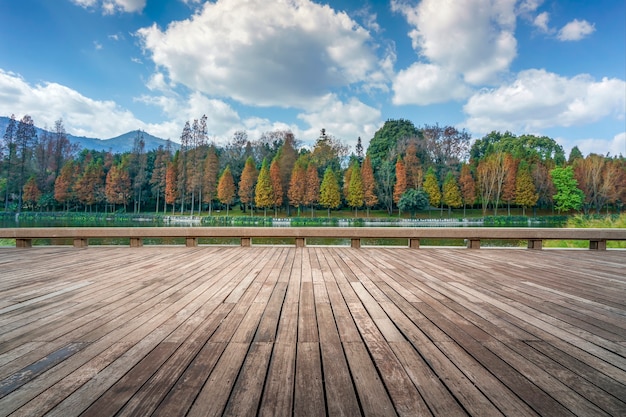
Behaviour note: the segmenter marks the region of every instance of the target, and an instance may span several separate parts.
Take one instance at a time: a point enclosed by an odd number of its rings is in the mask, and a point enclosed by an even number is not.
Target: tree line
[[[68,141],[62,119],[57,121],[52,132],[45,131],[38,137],[32,118],[26,114],[20,121],[11,116],[0,145],[0,181],[5,211],[36,210],[66,210],[181,213],[190,214],[212,214],[216,209],[229,211],[235,204],[248,213],[262,210],[264,214],[302,215],[322,208],[329,211],[348,207],[355,211],[372,209],[410,213],[426,209],[448,210],[481,207],[484,214],[521,207],[524,212],[537,207],[565,212],[575,210],[599,212],[603,209],[621,211],[626,194],[626,162],[625,158],[591,154],[584,157],[576,147],[566,159],[563,149],[552,138],[529,135],[517,136],[509,132],[493,132],[473,142],[468,132],[450,126],[428,125],[417,127],[409,120],[389,120],[376,132],[365,151],[359,137],[353,150],[323,129],[313,146],[305,146],[289,131],[271,131],[251,140],[245,131],[236,132],[228,142],[220,145],[209,139],[206,116],[185,123],[180,138],[180,148],[176,150],[170,145],[146,152],[142,132],[136,134],[132,151],[121,154],[77,148]]]

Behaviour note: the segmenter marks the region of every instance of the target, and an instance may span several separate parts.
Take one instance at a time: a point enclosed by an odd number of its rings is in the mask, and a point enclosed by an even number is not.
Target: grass
[[[626,213],[618,215],[604,216],[591,216],[577,215],[569,218],[564,227],[571,228],[626,228]],[[543,247],[561,248],[588,248],[588,241],[557,240],[544,241]],[[607,248],[626,248],[626,241],[607,241]]]

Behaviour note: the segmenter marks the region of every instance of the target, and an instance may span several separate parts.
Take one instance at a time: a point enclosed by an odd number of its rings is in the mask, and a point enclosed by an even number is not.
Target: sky
[[[107,139],[137,129],[178,142],[185,122],[207,116],[210,139],[222,144],[244,129],[252,140],[271,130],[291,130],[303,143],[313,143],[322,129],[353,148],[359,136],[365,146],[387,119],[410,119],[417,127],[436,124],[464,129],[477,139],[492,131],[550,136],[568,152],[576,145],[584,153],[626,155],[626,8],[625,0],[331,0],[325,1],[293,0],[0,0],[0,116],[30,114],[38,127],[52,126],[60,117],[69,134]]]

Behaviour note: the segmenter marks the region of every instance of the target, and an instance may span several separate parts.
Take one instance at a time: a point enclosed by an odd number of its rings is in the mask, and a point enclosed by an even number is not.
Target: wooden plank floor
[[[62,247],[39,247],[31,249],[0,248],[0,416],[256,416],[359,416],[503,416],[626,416],[626,251],[583,251],[499,249],[474,250],[435,248],[413,250],[401,248],[173,247],[94,247],[84,250]]]

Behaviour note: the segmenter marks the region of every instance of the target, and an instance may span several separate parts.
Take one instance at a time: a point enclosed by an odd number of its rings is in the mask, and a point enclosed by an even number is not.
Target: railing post
[[[186,243],[186,247],[194,247],[198,246],[198,239],[194,237],[186,237],[185,240]]]
[[[142,247],[143,245],[143,239],[141,238],[130,238],[130,247]]]
[[[296,237],[295,241],[296,245],[297,248],[301,248],[305,247],[305,238],[301,237]]]
[[[543,249],[542,248],[542,240],[540,239],[528,239],[528,249],[539,250]]]
[[[73,240],[73,244],[74,248],[87,248],[88,246],[88,239],[86,238],[74,238]]]
[[[31,248],[32,246],[32,239],[17,238],[16,241],[16,248]]]
[[[589,249],[592,250],[606,250],[606,240],[590,240],[589,245]]]
[[[241,240],[241,247],[251,247],[251,238],[249,237],[242,237]]]
[[[361,246],[361,242],[360,238],[351,238],[351,247],[354,248],[359,249]]]
[[[467,248],[470,249],[480,249],[480,239],[478,238],[469,238],[467,242]]]
[[[420,245],[420,239],[410,238],[409,241],[409,248],[414,249],[419,249]]]

